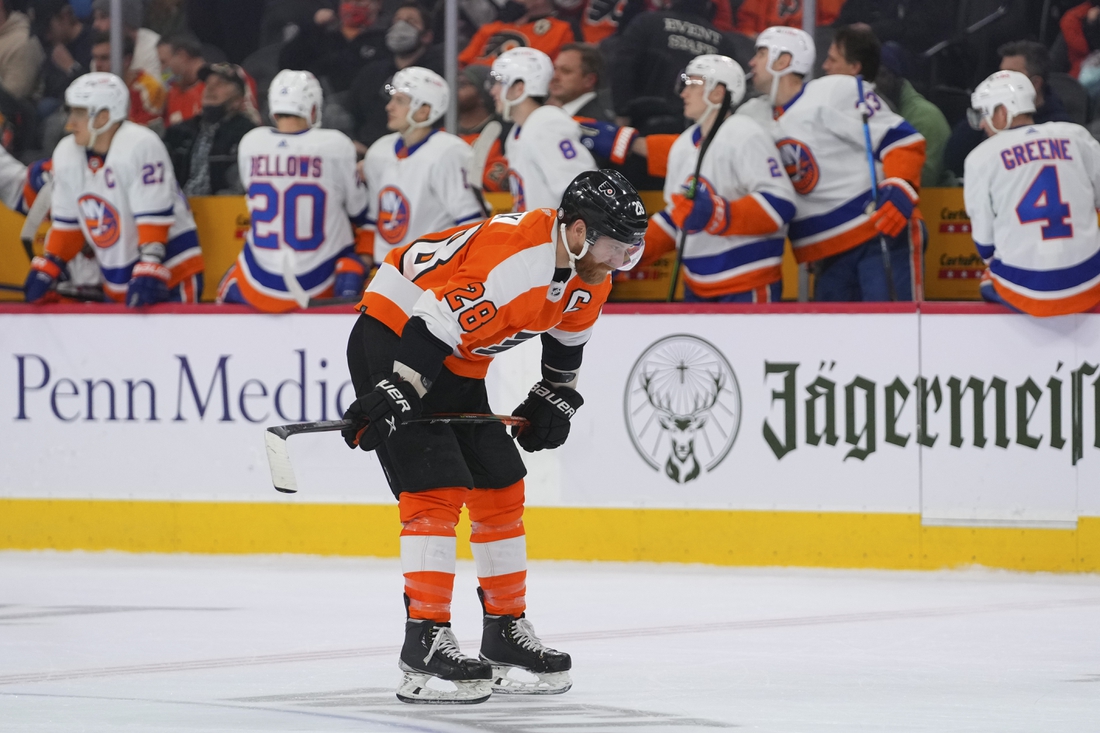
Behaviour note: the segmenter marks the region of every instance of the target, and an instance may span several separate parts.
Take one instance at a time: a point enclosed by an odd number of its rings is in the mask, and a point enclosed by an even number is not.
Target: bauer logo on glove
[[[526,400],[513,411],[513,415],[526,418],[529,422],[528,426],[521,428],[512,427],[512,435],[526,452],[532,452],[560,447],[568,437],[570,426],[570,419],[584,402],[580,394],[570,387],[556,386],[544,378],[531,389]]]

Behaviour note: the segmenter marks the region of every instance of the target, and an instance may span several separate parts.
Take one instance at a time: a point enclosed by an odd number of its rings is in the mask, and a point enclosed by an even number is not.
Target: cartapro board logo
[[[108,202],[100,197],[93,194],[88,194],[81,197],[78,201],[79,208],[88,232],[94,244],[101,248],[109,248],[118,242],[120,237],[120,216],[114,207]]]
[[[792,138],[786,138],[779,141],[777,145],[783,164],[796,192],[803,195],[810,193],[816,187],[820,177],[820,170],[816,161],[810,150],[804,143]]]
[[[408,231],[411,215],[409,202],[399,188],[392,186],[387,186],[379,192],[379,214],[377,222],[377,229],[384,240],[390,244],[398,244],[404,239]]]
[[[734,371],[722,353],[712,344],[696,336],[680,334],[663,338],[653,344],[638,358],[629,376],[624,397],[624,414],[629,435],[636,450],[646,463],[678,484],[686,483],[717,467],[727,456],[737,437],[741,418],[741,396]]]

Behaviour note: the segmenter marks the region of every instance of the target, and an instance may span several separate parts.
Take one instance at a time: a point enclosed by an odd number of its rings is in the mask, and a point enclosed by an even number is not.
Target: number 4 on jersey
[[[1034,181],[1022,198],[1015,210],[1022,225],[1044,220],[1047,224],[1041,228],[1041,235],[1044,240],[1073,237],[1073,226],[1067,220],[1070,216],[1070,206],[1062,200],[1056,165],[1049,165],[1043,167]]]

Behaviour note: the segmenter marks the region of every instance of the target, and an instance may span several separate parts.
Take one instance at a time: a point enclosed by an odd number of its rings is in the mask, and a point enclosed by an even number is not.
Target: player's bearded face
[[[589,248],[585,255],[576,262],[576,272],[582,281],[590,285],[600,285],[612,271],[628,264],[630,260],[631,246],[606,236],[600,236]]]

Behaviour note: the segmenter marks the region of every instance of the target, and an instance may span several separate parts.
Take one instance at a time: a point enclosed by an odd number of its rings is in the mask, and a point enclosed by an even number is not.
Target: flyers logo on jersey
[[[384,240],[390,244],[398,244],[404,239],[408,231],[411,215],[411,210],[409,202],[401,190],[394,186],[387,186],[379,192],[379,213],[377,223],[377,230]]]
[[[804,143],[792,138],[786,138],[777,142],[776,146],[779,151],[786,172],[796,192],[802,196],[812,192],[820,180],[820,169],[812,153]]]
[[[116,209],[108,202],[100,197],[93,194],[88,194],[78,199],[78,205],[87,230],[94,244],[101,248],[109,248],[118,242],[121,234],[121,224],[120,217]]]

